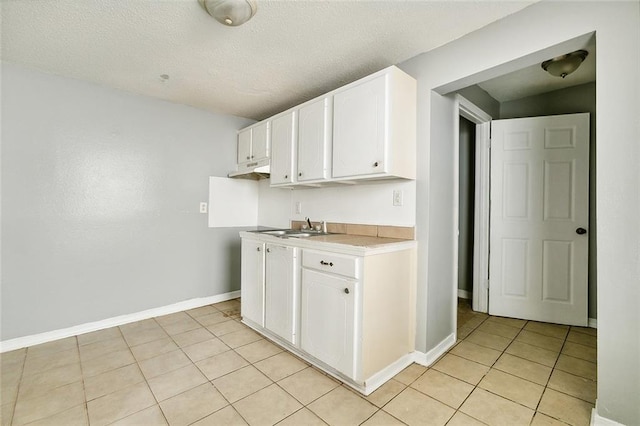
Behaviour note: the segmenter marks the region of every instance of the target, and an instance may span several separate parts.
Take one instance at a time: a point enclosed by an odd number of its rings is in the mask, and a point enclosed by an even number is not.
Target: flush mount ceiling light
[[[576,70],[588,55],[588,52],[584,50],[580,50],[570,53],[545,61],[540,66],[551,75],[564,78]]]
[[[203,9],[210,15],[222,24],[229,26],[238,26],[243,24],[252,18],[255,14],[257,10],[257,3],[253,0],[198,0]]]

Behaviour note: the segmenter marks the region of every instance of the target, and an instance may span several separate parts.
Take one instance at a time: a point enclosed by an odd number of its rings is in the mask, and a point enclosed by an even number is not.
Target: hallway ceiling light
[[[551,75],[564,78],[576,70],[581,64],[587,56],[588,52],[584,50],[580,50],[570,53],[545,61],[540,66]]]
[[[198,0],[198,1],[204,10],[222,24],[229,26],[238,26],[243,24],[252,18],[255,14],[257,10],[257,5],[255,0]]]

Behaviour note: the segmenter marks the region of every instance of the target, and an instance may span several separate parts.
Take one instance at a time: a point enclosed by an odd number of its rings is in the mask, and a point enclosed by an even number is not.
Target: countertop
[[[361,255],[373,255],[393,251],[413,248],[417,247],[417,241],[400,239],[357,235],[345,234],[336,234],[318,235],[302,238],[283,238],[271,235],[254,232],[249,232],[241,231],[240,236],[244,238],[249,238],[276,244],[312,249],[326,250],[348,254]]]

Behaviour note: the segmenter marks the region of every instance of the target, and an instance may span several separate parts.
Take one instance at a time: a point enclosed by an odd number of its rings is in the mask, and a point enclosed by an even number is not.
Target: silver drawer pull
[[[328,266],[332,267],[333,266],[333,262],[326,262],[322,260],[320,262],[321,265]]]

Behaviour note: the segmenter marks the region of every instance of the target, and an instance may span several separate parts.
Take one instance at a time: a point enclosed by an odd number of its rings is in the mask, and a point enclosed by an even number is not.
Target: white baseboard
[[[597,319],[591,318],[589,318],[588,321],[588,327],[597,329]]]
[[[426,353],[421,352],[417,351],[414,352],[414,362],[427,367],[434,363],[434,362],[444,354],[455,344],[456,340],[456,333],[453,333],[448,336],[432,349]]]
[[[0,342],[0,353],[48,342],[68,337],[87,333],[142,320],[178,312],[225,301],[240,297],[240,291],[236,291],[209,297],[191,299],[173,304],[134,313],[128,314],[57,330],[7,340]]]
[[[598,404],[596,399],[595,408],[592,409],[590,422],[590,426],[624,426],[624,425],[615,421],[598,415]]]
[[[409,353],[374,375],[365,381],[363,391],[365,396],[369,395],[385,383],[414,362],[414,353]]]
[[[464,290],[458,289],[458,298],[466,299],[471,300],[472,298],[472,292]]]

